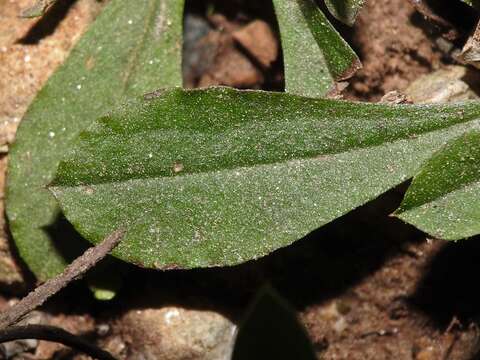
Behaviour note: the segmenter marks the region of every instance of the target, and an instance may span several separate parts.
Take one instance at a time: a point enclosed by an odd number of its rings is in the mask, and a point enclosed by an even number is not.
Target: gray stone
[[[420,104],[435,103],[448,103],[474,99],[478,99],[478,95],[473,91],[466,80],[470,77],[477,75],[470,72],[466,67],[460,66],[448,66],[444,68],[423,76],[412,82],[405,92],[408,98],[414,103]]]
[[[212,311],[187,309],[182,307],[168,306],[156,309],[152,308],[129,310],[120,318],[114,326],[114,334],[121,337],[126,349],[122,349],[122,354],[115,355],[132,360],[225,360],[230,359],[236,327],[232,322],[222,315]],[[116,348],[109,351],[116,352]]]

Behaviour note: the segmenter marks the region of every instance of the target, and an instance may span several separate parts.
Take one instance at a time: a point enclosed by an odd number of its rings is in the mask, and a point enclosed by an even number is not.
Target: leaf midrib
[[[400,142],[409,140],[409,136],[395,139],[394,141],[387,141],[381,144],[370,146],[362,146],[354,147],[347,151],[318,154],[311,156],[299,157],[292,159],[275,161],[263,163],[257,163],[254,165],[227,167],[220,169],[215,169],[191,172],[183,171],[170,176],[164,176],[160,174],[148,174],[141,177],[132,176],[126,179],[99,181],[93,181],[88,183],[70,184],[63,184],[57,178],[47,187],[52,188],[62,187],[63,188],[73,188],[87,186],[114,184],[124,183],[133,181],[159,179],[170,179],[183,177],[196,176],[202,174],[237,172],[242,169],[248,169],[254,167],[267,167],[279,165],[288,166],[294,163],[310,160],[318,159],[319,161],[323,161],[335,156],[346,154],[360,150],[379,148],[391,145]],[[451,125],[443,128],[432,131],[427,131],[417,136],[419,137],[424,136],[427,134],[432,134],[436,132],[442,132],[452,128],[465,126],[471,122],[480,120],[476,119],[473,119],[468,121]],[[62,161],[62,163],[68,163],[72,161]]]
[[[151,0],[149,6],[153,9],[147,13],[151,14],[145,19],[144,24],[143,30],[140,35],[140,40],[137,46],[132,49],[131,54],[130,60],[127,67],[125,72],[125,76],[123,80],[123,86],[122,93],[126,94],[130,86],[131,81],[138,63],[139,57],[146,43],[147,36],[152,23],[153,23],[157,13],[159,7],[159,3],[165,0]]]

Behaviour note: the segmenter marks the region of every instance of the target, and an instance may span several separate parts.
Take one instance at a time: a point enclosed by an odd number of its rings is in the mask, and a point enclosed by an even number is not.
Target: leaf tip
[[[363,66],[360,60],[357,56],[355,56],[351,63],[349,67],[345,69],[342,73],[337,76],[337,81],[342,81],[346,80],[350,78],[358,71],[363,68]]]

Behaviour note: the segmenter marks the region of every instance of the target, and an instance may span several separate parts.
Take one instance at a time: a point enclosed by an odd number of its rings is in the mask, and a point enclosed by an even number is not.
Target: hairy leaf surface
[[[63,249],[71,250],[73,243],[61,233],[57,226],[60,210],[55,200],[45,187],[51,181],[60,160],[71,146],[74,138],[91,122],[127,96],[136,96],[163,86],[181,86],[181,48],[183,0],[152,0],[144,1],[112,0],[76,46],[64,65],[52,76],[31,105],[18,130],[15,143],[10,152],[9,166],[7,211],[13,236],[21,256],[33,272],[43,281],[62,270],[66,262],[64,258],[65,253],[57,244],[64,244]],[[60,237],[59,242],[53,240]]]
[[[415,177],[400,207],[396,212],[397,216],[403,220],[412,224],[435,237],[448,240],[456,240],[480,234],[480,133],[478,129],[467,133],[451,141],[431,158],[427,162]]]
[[[127,104],[122,109],[102,118],[89,130],[82,133],[72,153],[61,163],[51,188],[67,217],[85,238],[97,243],[113,228],[128,227],[128,233],[113,254],[127,261],[145,266],[164,269],[233,265],[265,255],[276,249],[288,245],[312,231],[372,199],[414,175],[422,163],[447,141],[479,125],[480,104],[453,105],[399,106],[357,103],[300,97],[288,94],[215,88],[203,90],[164,90]]]
[[[279,25],[284,59],[285,83],[285,89],[288,93],[314,97],[321,97],[335,90],[335,82],[350,78],[361,66],[360,61],[354,52],[333,27],[325,16],[312,0],[273,0],[274,5]]]
[[[366,0],[325,0],[325,4],[334,17],[339,20],[348,25],[353,25],[358,14],[358,13],[364,4]]]

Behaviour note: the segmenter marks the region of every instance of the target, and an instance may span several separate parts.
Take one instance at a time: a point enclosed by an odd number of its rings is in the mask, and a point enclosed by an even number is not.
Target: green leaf
[[[395,214],[403,220],[412,224],[435,237],[447,240],[456,240],[480,234],[480,131],[476,129],[464,134],[448,143],[430,159],[426,163],[415,177],[400,207]]]
[[[78,133],[109,109],[129,96],[136,96],[163,86],[181,85],[181,48],[183,0],[152,0],[146,1],[112,0],[74,49],[64,65],[51,77],[46,85],[39,93],[22,121],[17,133],[16,141],[10,152],[7,203],[7,211],[13,236],[21,256],[41,281],[60,272],[66,263],[63,252],[58,247],[58,240],[69,251],[73,245],[73,240],[60,233],[56,226],[60,211],[55,200],[45,187],[52,179],[60,160],[71,146]]]
[[[478,0],[460,0],[467,4],[477,9],[480,9],[480,1]]]
[[[163,269],[231,265],[257,258],[292,243],[310,232],[374,198],[414,175],[422,163],[447,141],[479,124],[480,106],[477,102],[458,105],[395,106],[384,104],[367,104],[300,97],[288,94],[215,88],[202,90],[165,90],[127,104],[117,111],[100,119],[92,128],[82,133],[72,152],[60,165],[51,189],[60,203],[65,215],[87,240],[98,242],[114,228],[127,227],[128,233],[113,254],[135,264]]]
[[[271,288],[267,287],[260,291],[248,312],[246,317],[238,332],[235,343],[232,358],[234,360],[263,360],[267,359],[286,360],[298,359],[299,360],[315,360],[316,356],[311,343],[305,330],[298,320],[294,309]]]
[[[360,10],[364,4],[366,0],[325,0],[325,3],[328,9],[335,18],[350,26],[353,25]]]
[[[273,0],[274,5],[279,25],[284,59],[286,91],[293,94],[314,97],[321,97],[336,90],[335,82],[350,78],[361,66],[360,61],[353,51],[333,27],[325,16],[312,0]]]
[[[118,260],[112,257],[107,257],[95,265],[95,267],[88,272],[85,277],[87,284],[95,299],[103,301],[112,300],[124,285],[124,279],[127,272],[128,271],[125,263]]]

